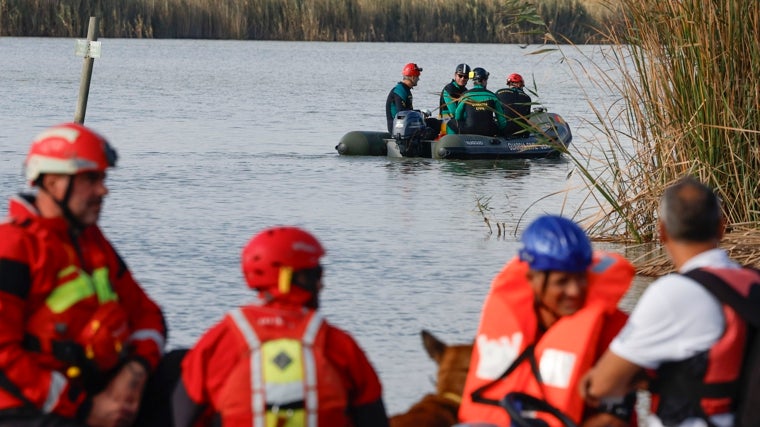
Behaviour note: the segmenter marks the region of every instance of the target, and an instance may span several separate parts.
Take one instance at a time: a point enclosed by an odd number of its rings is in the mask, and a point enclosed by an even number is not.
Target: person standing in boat
[[[627,316],[618,307],[619,300],[627,291],[635,273],[633,266],[623,257],[615,253],[593,252],[589,239],[583,230],[571,220],[556,215],[545,215],[537,218],[526,228],[521,237],[522,247],[515,258],[509,261],[493,281],[483,307],[458,418],[465,425],[482,425],[509,426],[511,420],[499,401],[509,392],[521,392],[543,400],[566,414],[579,425],[608,426],[626,426],[633,413],[635,394],[617,406],[599,410],[585,406],[577,390],[579,378],[605,350],[608,344],[625,323]]]
[[[280,226],[265,229],[252,238],[242,251],[242,271],[248,286],[258,292],[259,303],[241,307],[230,312],[218,323],[205,333],[187,355],[182,364],[182,379],[175,391],[173,401],[174,427],[198,426],[198,420],[220,423],[225,426],[265,426],[388,427],[388,421],[382,397],[381,385],[377,375],[363,351],[349,334],[329,324],[319,312],[319,295],[323,286],[320,258],[326,253],[319,241],[311,234],[297,227]]]
[[[508,120],[508,124],[503,135],[508,137],[526,128],[527,124],[527,120],[531,111],[532,99],[524,90],[525,83],[523,78],[520,74],[512,73],[506,79],[506,87],[498,90],[496,94],[502,104],[506,116]]]
[[[455,132],[461,134],[474,134],[490,136],[495,136],[502,133],[506,127],[507,123],[500,101],[493,92],[487,89],[489,74],[484,68],[476,67],[470,73],[470,78],[473,82],[473,88],[465,91],[460,99],[454,114],[455,123],[449,122],[449,127]]]
[[[386,108],[387,126],[388,132],[392,132],[393,122],[398,112],[402,111],[413,110],[413,96],[411,91],[413,87],[417,86],[421,73],[423,69],[414,63],[407,63],[402,70],[402,80],[397,83],[389,93],[386,103]]]
[[[107,169],[116,165],[116,152],[102,136],[79,124],[65,123],[47,129],[33,141],[25,161],[26,178],[38,191],[34,194],[22,194],[11,198],[8,218],[0,224],[0,389],[0,426],[27,427],[37,426],[64,427],[163,426],[170,422],[169,400],[173,384],[170,374],[172,367],[163,353],[166,336],[165,320],[159,307],[145,293],[97,224],[108,189],[105,182]],[[171,359],[177,372],[181,355]]]
[[[757,318],[759,273],[753,269],[745,269],[729,258],[727,252],[718,247],[726,229],[719,198],[710,188],[692,177],[685,177],[665,190],[660,202],[659,229],[660,240],[678,273],[662,276],[649,285],[638,301],[626,325],[597,364],[583,377],[578,389],[589,404],[595,405],[628,392],[644,370],[657,373],[650,386],[655,394],[654,402],[658,402],[647,422],[647,426],[714,426],[757,425],[757,419],[735,419],[736,395],[742,391],[738,384],[748,378],[741,378],[742,359],[751,353],[745,350],[748,335],[747,324],[735,308],[721,303],[706,287],[708,280],[742,302],[735,307],[752,314],[752,318]]]
[[[442,119],[453,118],[459,99],[467,89],[466,85],[469,80],[469,74],[471,70],[470,66],[464,63],[457,65],[452,81],[446,85],[441,92],[440,98],[439,117]]]

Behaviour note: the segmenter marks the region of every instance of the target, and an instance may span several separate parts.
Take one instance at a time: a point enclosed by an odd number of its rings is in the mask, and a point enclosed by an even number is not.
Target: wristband
[[[608,413],[624,421],[629,421],[633,413],[636,399],[636,392],[631,392],[621,399],[604,399],[597,408],[598,411],[602,413]]]

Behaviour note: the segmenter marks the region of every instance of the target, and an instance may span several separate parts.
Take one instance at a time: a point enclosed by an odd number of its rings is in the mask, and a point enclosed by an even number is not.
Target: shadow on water
[[[517,178],[529,175],[531,166],[550,167],[557,165],[566,165],[570,162],[562,157],[557,158],[533,159],[510,159],[480,160],[441,160],[414,158],[389,159],[385,165],[387,169],[396,171],[400,173],[413,175],[422,171],[436,168],[443,172],[456,176],[463,176],[474,177],[484,175],[493,176],[495,172],[500,174],[504,178]]]
[[[387,158],[388,161],[385,166],[388,170],[397,171],[402,174],[414,175],[424,170],[431,170],[435,165],[435,160],[419,158]]]
[[[477,160],[455,161],[444,161],[441,167],[441,171],[457,176],[465,176],[492,175],[497,172],[507,178],[515,178],[528,175],[530,170],[530,161],[525,159],[513,159],[509,160]]]

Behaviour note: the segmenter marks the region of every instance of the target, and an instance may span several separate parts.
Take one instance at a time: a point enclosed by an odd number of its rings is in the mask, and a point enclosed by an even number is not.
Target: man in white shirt
[[[706,426],[708,421],[718,427],[731,427],[735,421],[731,410],[732,396],[707,396],[696,391],[710,383],[714,369],[730,370],[720,373],[736,380],[740,363],[735,363],[738,352],[743,352],[746,335],[744,322],[698,282],[681,274],[697,269],[707,269],[718,272],[731,287],[743,280],[737,277],[751,274],[729,258],[726,252],[718,247],[724,232],[725,223],[718,199],[711,189],[688,176],[666,190],[661,201],[659,228],[660,239],[679,274],[669,274],[653,282],[643,294],[624,327],[594,368],[585,375],[580,384],[580,392],[589,405],[596,406],[623,395],[634,387],[644,370],[655,370],[663,386],[659,393],[659,406],[647,422],[648,427],[672,426],[687,427]],[[728,350],[718,355],[718,341],[727,341]],[[726,330],[737,330],[739,338],[728,339]],[[678,390],[672,384],[687,384]]]

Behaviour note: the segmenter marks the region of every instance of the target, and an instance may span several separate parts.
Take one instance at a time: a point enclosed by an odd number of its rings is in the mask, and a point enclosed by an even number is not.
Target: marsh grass
[[[753,0],[729,0],[711,3],[707,8],[701,0],[622,0],[624,25],[604,30],[610,46],[603,64],[591,65],[600,77],[592,82],[599,89],[620,96],[614,106],[599,106],[590,101],[597,123],[591,123],[599,137],[594,143],[595,150],[568,153],[591,194],[588,201],[596,208],[582,215],[592,234],[621,242],[642,243],[655,241],[658,200],[664,189],[684,175],[691,175],[712,186],[722,200],[730,231],[723,244],[739,262],[757,265],[760,261],[760,132],[760,31],[760,2]],[[650,258],[640,272],[668,271],[670,267],[664,256]],[[579,66],[576,71],[579,81],[592,71]]]
[[[89,16],[99,16],[101,24],[99,33],[102,37],[238,39],[261,40],[429,42],[508,43],[542,43],[547,33],[536,29],[546,21],[550,30],[578,43],[585,43],[599,37],[594,27],[609,16],[588,10],[597,0],[464,0],[455,2],[444,0],[150,0],[0,0],[0,36],[36,36],[79,37],[86,33]],[[541,14],[542,19],[529,18]]]

